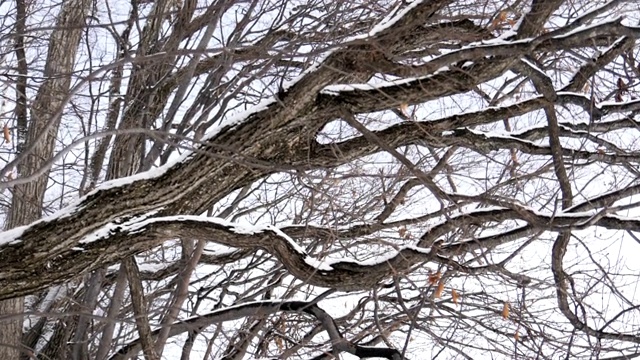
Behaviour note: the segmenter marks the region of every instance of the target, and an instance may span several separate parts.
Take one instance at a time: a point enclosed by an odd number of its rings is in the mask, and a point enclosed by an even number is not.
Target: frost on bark
[[[504,5],[486,1],[359,1],[322,4],[254,1],[144,1],[115,9],[109,1],[91,16],[110,21],[111,51],[76,54],[77,45],[98,39],[84,16],[92,4],[78,0],[64,4],[52,33],[42,82],[32,103],[24,151],[17,158],[19,178],[0,183],[14,192],[6,229],[27,225],[0,235],[0,297],[7,312],[22,313],[22,297],[37,295],[24,311],[43,308],[54,317],[39,317],[24,337],[24,346],[44,357],[118,359],[134,358],[332,358],[346,352],[356,356],[398,359],[430,356],[463,357],[470,351],[509,358],[602,356],[632,356],[640,339],[634,326],[638,299],[620,289],[639,280],[615,265],[603,243],[622,243],[633,248],[640,222],[633,214],[640,189],[638,181],[638,40],[640,33],[632,2],[614,0],[607,2],[551,0],[509,1]],[[72,186],[75,195],[59,195],[58,212],[42,219],[45,195]],[[90,75],[77,76],[89,86],[68,97],[72,72],[90,62]],[[18,316],[10,333],[14,345],[22,328]],[[604,293],[616,300],[610,308],[602,309]],[[60,118],[70,119],[67,127],[59,127]]]

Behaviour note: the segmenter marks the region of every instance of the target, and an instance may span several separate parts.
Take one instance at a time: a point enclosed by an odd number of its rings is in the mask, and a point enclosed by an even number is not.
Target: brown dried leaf
[[[514,337],[516,342],[520,340],[520,337],[518,332],[517,329],[514,335]]]
[[[434,294],[435,298],[439,298],[441,297],[444,290],[444,283],[441,279],[438,284],[438,286]]]
[[[510,307],[508,302],[504,302],[503,306],[502,315],[503,319],[507,319],[509,317],[510,311]]]
[[[505,22],[507,18],[507,14],[508,15],[506,10],[502,10],[498,15],[497,19],[501,24]]]
[[[441,277],[441,272],[438,271],[438,272],[429,275],[428,280],[429,284],[432,285],[436,284],[440,279]]]
[[[507,10],[503,10],[498,13],[498,14],[492,21],[489,27],[490,32],[491,31],[497,29],[497,28],[505,23],[507,18]]]
[[[11,141],[10,131],[8,126],[5,122],[3,129],[3,132],[4,138],[6,142],[10,143]]]
[[[619,89],[620,93],[623,93],[628,90],[628,85],[626,84],[622,78],[618,78],[617,83],[618,91]]]
[[[406,117],[410,117],[409,109],[408,108],[408,104],[406,103],[402,103],[399,108],[399,109]]]
[[[452,296],[452,300],[455,305],[458,305],[459,300],[459,296],[456,290],[454,289],[453,288],[451,292]]]
[[[398,230],[399,237],[404,238],[407,232],[406,228],[404,227],[403,227]]]

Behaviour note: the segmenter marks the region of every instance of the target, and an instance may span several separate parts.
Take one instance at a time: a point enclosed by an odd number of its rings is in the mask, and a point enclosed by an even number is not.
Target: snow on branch
[[[402,247],[397,251],[366,262],[347,259],[328,261],[320,261],[307,254],[296,242],[285,233],[286,229],[281,230],[273,226],[244,226],[221,219],[196,216],[178,216],[153,218],[120,224],[117,235],[129,238],[137,235],[146,237],[167,239],[178,238],[196,238],[236,248],[260,248],[276,256],[294,277],[310,284],[345,291],[363,290],[391,276],[420,262],[436,260],[436,255],[445,255],[470,251],[499,245],[505,243],[497,235],[450,244],[441,244],[441,237],[454,229],[469,223],[498,222],[517,219],[527,221],[529,228],[553,231],[580,230],[594,225],[610,229],[640,230],[640,219],[622,217],[610,214],[615,208],[602,212],[542,213],[521,205],[511,204],[511,208],[493,208],[478,210],[452,217],[430,228],[417,243]],[[85,251],[94,252],[103,247],[110,241],[108,237],[84,244]],[[621,194],[609,193],[609,202]]]

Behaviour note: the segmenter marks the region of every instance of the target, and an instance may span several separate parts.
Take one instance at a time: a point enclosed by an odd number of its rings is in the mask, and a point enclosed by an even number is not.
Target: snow
[[[207,243],[205,248],[203,249],[203,253],[211,255],[216,255],[220,256],[232,254],[239,249],[225,245],[214,243]]]
[[[368,36],[372,36],[377,34],[385,30],[393,25],[401,19],[410,11],[419,5],[423,3],[423,0],[415,0],[410,4],[400,11],[399,11],[393,15],[388,16],[375,26],[373,28],[368,34]],[[390,13],[393,14],[395,11]]]
[[[112,222],[103,227],[80,240],[80,243],[85,244],[100,240],[107,237],[115,231],[120,231],[130,233],[134,233],[140,231],[146,226],[156,222],[169,222],[192,221],[220,225],[237,234],[248,235],[252,235],[267,232],[271,232],[288,242],[291,248],[303,258],[306,264],[318,270],[320,273],[335,270],[331,265],[339,262],[349,262],[363,266],[374,266],[388,261],[398,255],[399,251],[389,252],[382,256],[364,261],[360,261],[349,259],[333,259],[330,261],[323,261],[316,258],[312,257],[290,237],[278,228],[272,225],[261,226],[255,225],[234,223],[221,218],[184,215],[152,218],[152,213],[147,215],[135,218],[119,224]],[[411,245],[400,248],[400,252],[404,249],[409,249],[427,254],[430,252],[430,248],[422,248]],[[159,269],[154,265],[148,265],[150,271],[154,271]],[[478,212],[494,210],[492,209],[484,209]],[[84,250],[81,248],[72,248],[79,249]]]
[[[342,358],[342,360],[355,360],[362,359],[359,357],[346,352],[342,352],[340,355]]]
[[[112,234],[118,230],[121,229],[121,225],[114,224],[112,221],[99,229],[88,235],[82,238],[79,242],[81,244],[88,244],[110,236]]]
[[[465,62],[462,66],[462,68],[468,68],[474,65],[474,62],[470,61],[465,61]]]
[[[243,123],[252,115],[258,113],[267,109],[271,105],[277,102],[276,97],[272,95],[272,97],[265,99],[261,101],[257,104],[244,111],[239,112],[222,121],[217,127],[208,132],[202,137],[201,141],[205,141],[210,139],[216,136],[223,130],[231,128],[234,128]],[[184,155],[190,155],[194,152],[190,151]],[[186,157],[184,156],[178,162],[184,161]],[[292,84],[296,82],[294,81]]]
[[[503,32],[502,32],[496,40],[501,39],[499,40],[503,40],[511,38],[517,36],[517,32],[513,29],[517,29],[520,26],[522,21],[522,16],[515,25],[514,23],[514,27]]]
[[[389,16],[376,25],[367,33],[353,36],[346,39],[343,44],[348,44],[355,41],[361,40],[365,40],[379,33],[392,26],[396,23],[410,11],[423,2],[425,0],[416,0],[403,9],[394,14],[395,10],[390,13],[395,15]],[[304,71],[292,80],[283,84],[283,90],[287,90],[297,83],[305,76],[318,70],[323,64],[328,57],[341,48],[337,47],[328,51],[321,56],[316,63]],[[275,101],[275,97],[269,100]]]
[[[397,86],[409,83],[418,80],[427,78],[429,76],[421,78],[407,78],[398,80],[381,82],[375,85],[371,84],[340,84],[328,86],[324,88],[321,92],[325,94],[337,95],[342,92],[355,91],[360,90],[365,91],[381,89],[385,87]]]
[[[375,84],[340,84],[327,86],[320,92],[323,94],[336,96],[343,92],[355,91],[359,90],[364,91],[378,90],[383,92],[385,87],[392,87],[407,84],[416,81],[425,80],[443,72],[449,71],[449,66],[445,66],[438,69],[431,74],[421,77],[406,78],[390,81],[386,81]]]
[[[168,265],[169,264],[155,263],[142,263],[144,264],[139,264],[139,270],[142,272],[149,272],[151,273],[159,271],[165,269]]]
[[[137,174],[123,178],[108,181],[103,183],[87,194],[51,215],[27,226],[20,227],[0,234],[0,246],[17,243],[25,230],[36,223],[47,222],[66,217],[75,213],[82,208],[82,203],[88,198],[104,190],[125,186],[138,181],[154,179],[162,176],[177,164],[185,162],[194,155],[196,151],[187,151],[179,157],[162,166]],[[218,126],[204,135],[201,140],[205,141],[214,137],[225,129],[236,127],[246,121],[252,115],[266,109],[276,102],[276,97],[271,97],[246,110],[233,115],[224,121]],[[359,35],[347,40],[347,42],[365,38],[376,34],[393,25],[411,10],[423,2],[421,0],[416,0],[399,12],[375,26],[368,34]],[[108,235],[122,226],[110,223],[80,241],[83,243],[90,243]],[[324,54],[317,63],[304,71],[297,77],[283,86],[285,90],[292,86],[305,76],[319,69],[327,57],[337,50],[333,49]],[[354,90],[359,86],[365,89],[373,89],[380,88],[380,86],[374,87],[370,85],[339,85],[323,90],[323,92],[340,91],[345,91],[349,89]],[[413,81],[418,79],[406,79],[399,82],[384,84],[382,86],[392,86]],[[236,224],[230,224],[238,231],[255,231],[245,227],[240,227]],[[449,68],[443,68],[435,72],[447,70]]]
[[[343,44],[347,44],[359,40],[365,40],[390,27],[397,22],[411,10],[423,2],[423,0],[414,0],[411,4],[395,14],[382,20],[381,22],[376,25],[366,34],[355,35],[346,39]],[[323,54],[314,65],[305,70],[299,75],[292,80],[283,84],[283,89],[287,90],[297,83],[301,79],[307,75],[316,71],[321,67],[326,59],[332,54],[339,49],[339,46]],[[395,10],[390,13],[393,14]]]
[[[336,263],[334,262],[330,262],[322,261],[316,258],[307,255],[304,259],[305,263],[310,266],[317,269],[322,276],[323,272],[329,271],[333,271],[334,269],[331,265],[331,263]]]
[[[525,14],[529,14],[531,11],[531,6],[530,2],[525,2],[524,6],[523,7],[520,11],[520,15],[511,30],[507,31],[510,33],[509,36],[516,36],[517,34],[517,30],[521,27],[523,23],[525,18]]]
[[[218,313],[224,313],[232,311],[230,310],[238,309],[250,306],[257,305],[268,305],[275,306],[281,304],[286,301],[280,300],[255,300],[257,301],[245,302],[233,305],[225,306],[224,308],[216,310],[202,314],[195,315],[190,317],[186,317],[183,321],[187,322],[191,320],[195,320],[204,317],[209,317],[214,315]]]
[[[134,234],[141,229],[129,226],[132,224],[139,224],[151,218],[165,208],[163,207],[129,219],[128,217],[126,221],[122,221],[122,218],[115,219],[114,221],[108,223],[92,233],[86,236],[79,241],[82,244],[88,244],[99,240],[109,236],[118,231],[125,231],[130,234]]]
[[[524,58],[520,58],[521,61],[525,63],[540,74],[546,78],[547,76],[545,72],[535,64],[527,59],[523,57]]]
[[[640,220],[640,218],[638,217],[633,217],[625,216],[614,214],[606,214],[608,215],[604,216],[603,217],[616,219],[622,221],[631,222],[635,222],[639,220]],[[594,217],[598,217],[598,214],[593,214],[590,216]],[[591,219],[587,219],[587,223]]]
[[[138,174],[118,179],[108,181],[101,184],[91,191],[82,197],[76,200],[69,205],[55,212],[51,215],[40,220],[36,223],[45,222],[49,222],[57,219],[61,219],[71,215],[82,209],[82,203],[88,198],[104,190],[125,186],[141,180],[147,180],[157,178],[163,175],[172,167],[176,164],[182,161],[190,154],[190,152],[175,161],[168,162],[164,165]]]
[[[483,136],[487,138],[502,139],[516,141],[523,143],[527,143],[535,147],[541,147],[533,142],[528,140],[517,138],[513,136],[508,133],[496,131],[491,131],[487,132],[468,128],[466,130],[476,135]],[[464,194],[459,194],[462,195]]]
[[[616,24],[622,21],[623,17],[615,17],[615,18],[595,23],[588,25],[583,25],[576,28],[566,33],[560,35],[554,36],[555,39],[559,39],[566,38],[584,31],[586,31],[608,24]]]
[[[588,98],[584,93],[573,92],[567,91],[559,91],[557,92],[558,96],[564,96],[581,97],[587,100],[590,100],[589,96]]]
[[[509,45],[526,44],[530,43],[532,39],[528,38],[516,40],[509,40],[508,38],[512,36],[517,35],[512,31],[508,31],[496,38],[484,40],[477,42],[472,42],[456,51],[456,52],[460,52],[465,50],[474,49],[485,47],[492,47],[496,46]]]
[[[328,51],[319,57],[315,64],[306,69],[299,75],[295,77],[291,80],[283,83],[282,88],[284,91],[288,90],[298,82],[304,77],[318,70],[329,56],[334,53],[338,49],[333,49]],[[275,101],[275,96],[271,99]]]
[[[298,245],[294,240],[284,233],[279,229],[272,225],[270,225],[266,227],[267,230],[271,230],[279,236],[286,240],[297,253],[302,255],[304,256],[308,256],[305,250]]]
[[[619,46],[619,44],[624,42],[625,40],[626,42],[626,37],[620,37],[619,39],[613,42],[613,44],[603,50],[601,53],[606,53],[610,51]],[[593,57],[599,57],[600,55],[596,56]]]
[[[404,247],[407,249],[408,249],[424,254],[430,254],[431,252],[431,248],[425,248],[412,245],[408,245]]]
[[[23,226],[19,227],[0,233],[0,247],[9,244],[9,245],[14,244],[20,243],[20,238],[26,229],[30,227],[28,224],[27,226]]]
[[[371,258],[363,261],[345,258],[335,258],[325,262],[318,263],[316,259],[310,258],[306,259],[307,264],[311,265],[322,271],[329,271],[333,270],[332,264],[343,263],[349,263],[364,267],[371,267],[386,263],[398,256],[403,250],[408,249],[424,254],[430,254],[432,248],[424,248],[412,245],[401,246],[397,251],[389,251],[382,255]]]
[[[424,254],[428,254],[430,252],[430,248],[421,248],[411,245],[409,245],[400,247],[399,251],[390,251],[382,255],[368,259],[363,261],[343,260],[347,262],[352,262],[357,264],[361,266],[367,266],[371,267],[386,263],[396,257],[401,251],[405,249],[409,249],[417,251]]]

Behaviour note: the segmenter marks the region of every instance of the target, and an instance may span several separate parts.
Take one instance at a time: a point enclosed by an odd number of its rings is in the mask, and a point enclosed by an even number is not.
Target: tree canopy
[[[484,0],[360,0],[356,1],[238,0],[67,1],[60,3],[18,0],[0,3],[4,136],[0,187],[5,231],[0,234],[0,358],[77,359],[281,359],[386,358],[390,359],[569,358],[627,359],[640,356],[638,230],[640,90],[640,5],[634,1],[536,0],[495,2]]]

